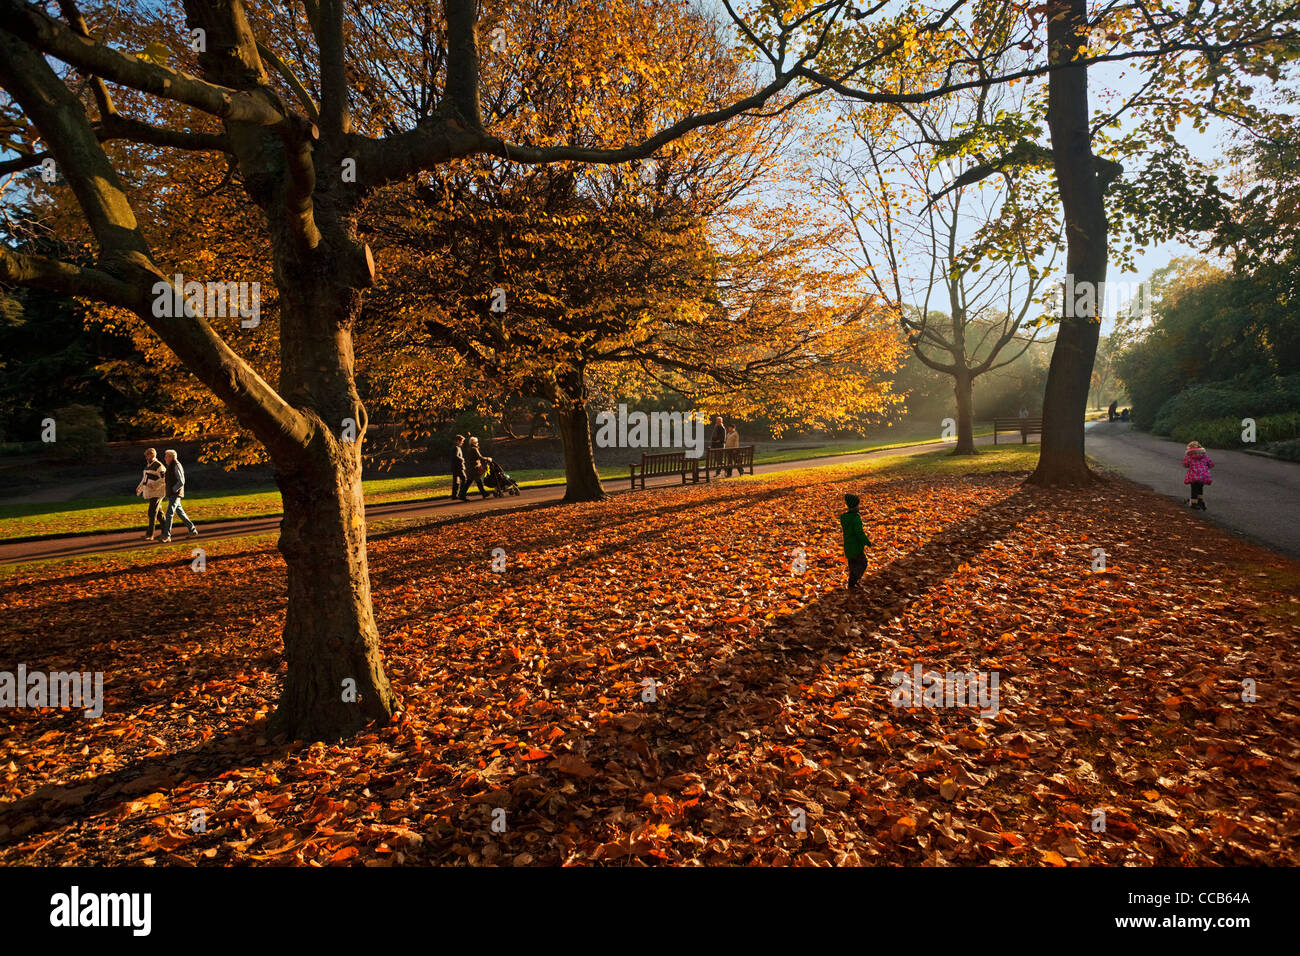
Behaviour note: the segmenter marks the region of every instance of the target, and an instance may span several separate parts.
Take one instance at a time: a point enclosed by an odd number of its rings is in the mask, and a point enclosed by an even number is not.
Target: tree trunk
[[[1053,351],[1044,399],[1042,440],[1039,463],[1028,481],[1033,484],[1068,487],[1081,486],[1092,481],[1092,475],[1086,464],[1084,445],[1084,424],[1092,361],[1097,345],[1100,326],[1097,322],[1064,319],[1061,325]]]
[[[1107,224],[1103,202],[1106,182],[1099,178],[1091,140],[1086,66],[1074,66],[1053,71],[1049,76],[1048,117],[1054,161],[1066,226],[1068,281],[1060,328],[1052,355],[1044,397],[1042,441],[1038,465],[1028,481],[1037,485],[1080,486],[1093,480],[1084,454],[1084,420],[1100,329],[1099,308],[1107,270],[1108,247]],[[1055,63],[1071,60],[1088,35],[1086,0],[1052,0],[1048,8],[1049,59]],[[1090,309],[1086,291],[1092,290]]]
[[[584,401],[561,401],[556,403],[555,410],[564,448],[566,477],[566,491],[563,501],[570,502],[603,500],[608,497],[604,491],[595,465],[589,419]]]
[[[609,496],[604,491],[595,465],[588,414],[584,403],[572,403],[562,408],[557,405],[556,412],[559,420],[565,456],[566,482],[566,491],[563,501],[570,502],[603,500]]]
[[[386,722],[398,705],[384,670],[372,608],[366,552],[366,533],[360,466],[354,451],[330,434],[319,434],[303,462],[276,472],[284,509],[279,547],[287,566],[288,602],[283,636],[287,666],[283,690],[272,726],[296,739],[335,739],[353,734],[372,722]]]
[[[279,547],[287,566],[288,604],[283,635],[287,668],[281,700],[272,721],[274,729],[299,739],[335,739],[350,735],[371,723],[388,721],[398,705],[385,673],[371,604],[360,452],[368,421],[355,386],[351,329],[362,304],[359,290],[343,272],[344,254],[302,255],[282,244],[283,260],[277,259],[277,285],[280,291],[281,339],[280,393],[315,425],[305,448],[275,458],[284,511]],[[341,250],[349,240],[340,229],[328,233]]]
[[[565,458],[566,483],[565,502],[599,501],[608,497],[604,491],[595,465],[590,423],[586,405],[585,372],[580,369],[575,373],[559,376],[547,383],[545,390],[554,410],[557,429],[561,435]]]
[[[972,389],[973,381],[969,376],[958,373],[954,378],[954,389],[956,402],[957,442],[952,455],[973,455],[977,453],[974,443],[973,428],[973,408]]]

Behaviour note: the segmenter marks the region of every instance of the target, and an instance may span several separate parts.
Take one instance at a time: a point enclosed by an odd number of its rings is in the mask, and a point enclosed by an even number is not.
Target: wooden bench
[[[750,475],[754,474],[754,445],[743,445],[732,449],[711,447],[707,449],[704,456],[696,461],[697,473],[696,482],[702,477],[707,483],[718,469],[726,470],[729,466],[743,474],[747,468]]]
[[[638,479],[643,490],[646,486],[645,478],[680,474],[683,486],[690,475],[693,480],[699,481],[695,474],[697,460],[686,458],[684,451],[642,455],[640,464],[629,464],[632,490],[636,490]]]
[[[994,443],[998,444],[998,432],[1009,432],[1021,434],[1022,444],[1026,444],[1029,433],[1038,434],[1041,438],[1042,430],[1042,418],[994,418]]]

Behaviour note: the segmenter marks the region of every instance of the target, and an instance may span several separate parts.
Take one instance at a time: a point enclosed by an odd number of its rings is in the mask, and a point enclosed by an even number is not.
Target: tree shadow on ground
[[[910,552],[874,570],[854,593],[841,588],[779,619],[750,639],[736,638],[741,647],[680,684],[663,686],[655,703],[634,703],[608,718],[614,726],[626,721],[627,733],[610,734],[573,733],[556,742],[555,752],[571,751],[596,768],[616,767],[632,785],[627,807],[630,816],[639,816],[641,799],[648,793],[674,793],[662,780],[694,774],[706,779],[717,769],[710,758],[728,751],[722,740],[744,721],[756,742],[786,738],[790,731],[781,729],[782,698],[801,696],[800,681],[789,674],[814,672],[871,641],[871,629],[884,626],[992,544],[1010,535],[1030,513],[1049,503],[1053,493],[1021,486],[962,522],[947,527]],[[571,824],[586,832],[591,823],[574,815],[557,817],[549,787],[516,795],[505,789],[495,796],[519,825],[537,825],[553,835]],[[479,828],[465,825],[475,818],[470,816],[434,850],[437,856],[456,844],[482,846],[493,838],[485,823]],[[843,614],[850,614],[861,636],[836,631]],[[970,711],[944,716],[968,723]],[[889,692],[882,675],[879,692],[885,700]],[[913,661],[899,659],[897,669],[906,670]]]
[[[117,769],[87,778],[45,785],[27,795],[0,808],[0,825],[22,833],[22,840],[71,825],[92,841],[97,830],[89,823],[94,819],[109,820],[116,810],[146,794],[178,785],[215,779],[231,770],[245,770],[278,760],[304,745],[258,743],[267,732],[266,720],[258,720],[187,750],[144,757]],[[245,800],[249,794],[240,788],[230,795],[231,800]],[[175,807],[169,815],[188,814],[188,808]],[[220,811],[221,806],[209,806],[205,811],[209,816]],[[201,842],[207,836],[199,833],[195,838]],[[222,841],[209,837],[214,847]],[[17,839],[11,836],[4,843]]]

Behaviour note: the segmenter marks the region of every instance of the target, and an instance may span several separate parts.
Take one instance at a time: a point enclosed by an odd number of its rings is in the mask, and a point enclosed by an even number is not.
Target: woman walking
[[[476,483],[483,498],[487,499],[489,495],[484,486],[483,479],[486,468],[487,459],[481,454],[478,437],[471,436],[465,452],[465,459],[468,476],[468,482],[462,487],[466,493],[470,484]]]
[[[157,459],[155,448],[150,448],[145,451],[145,464],[142,478],[136,489],[136,494],[146,499],[148,503],[148,512],[146,540],[153,540],[154,536],[155,520],[161,528],[162,520],[158,513],[165,488],[165,469],[162,462]]]
[[[726,463],[726,475],[728,478],[732,476],[733,468],[736,464],[736,453],[734,450],[739,448],[740,441],[737,430],[734,425],[726,426],[724,444]]]

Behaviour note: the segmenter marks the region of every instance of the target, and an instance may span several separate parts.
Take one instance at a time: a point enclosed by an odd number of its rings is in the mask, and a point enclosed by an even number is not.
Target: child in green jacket
[[[853,494],[845,494],[844,499],[848,510],[840,516],[844,539],[844,551],[848,567],[848,589],[855,589],[867,566],[865,548],[871,544],[864,530],[860,514],[858,510],[860,500],[858,496]]]

